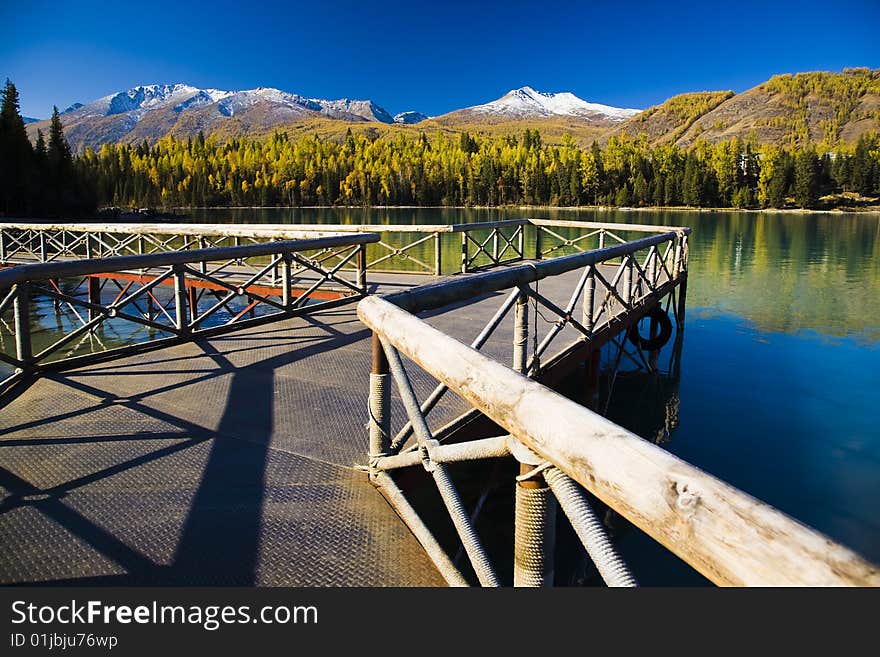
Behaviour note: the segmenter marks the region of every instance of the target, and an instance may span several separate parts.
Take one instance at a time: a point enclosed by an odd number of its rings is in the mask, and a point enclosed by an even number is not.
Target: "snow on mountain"
[[[596,103],[587,102],[569,92],[553,93],[539,92],[528,86],[512,90],[497,100],[484,104],[470,107],[463,110],[470,113],[501,117],[523,118],[559,116],[573,116],[585,118],[603,118],[614,122],[621,121],[640,112],[642,110],[618,108]]]
[[[391,124],[395,119],[374,101],[345,99],[329,100],[311,98],[268,87],[237,91],[202,89],[186,84],[151,84],[138,86],[100,98],[87,104],[74,103],[63,114],[65,131],[71,145],[78,150],[89,146],[96,148],[105,143],[153,141],[166,134],[189,135],[202,131],[209,133],[218,129],[233,116],[236,120],[234,132],[263,131],[288,122],[324,117],[353,122],[381,122]]]
[[[393,118],[388,112],[372,101],[343,99],[335,100],[313,99],[271,88],[261,87],[249,90],[231,91],[212,89],[201,89],[185,84],[163,85],[154,84],[138,86],[128,90],[109,95],[84,105],[77,103],[64,112],[74,114],[77,119],[82,119],[125,114],[137,121],[154,111],[168,109],[178,113],[214,106],[215,111],[223,116],[234,116],[258,105],[265,106],[267,111],[277,113],[279,119],[316,113],[343,120],[393,122]]]
[[[261,88],[251,90],[230,92],[223,92],[223,96],[216,101],[218,112],[225,116],[235,116],[256,106],[263,106],[270,114],[283,118],[306,115],[320,111],[320,106],[296,94],[291,94],[272,88]]]
[[[340,118],[351,120],[349,117],[361,117],[369,121],[376,121],[384,123],[393,123],[393,118],[387,111],[370,100],[351,100],[347,99],[333,100],[324,100],[310,99],[314,102],[320,104],[322,112],[333,118]]]
[[[235,91],[210,88],[204,89],[185,84],[148,84],[111,94],[86,104],[74,103],[62,114],[67,138],[77,151],[89,146],[96,148],[105,143],[154,141],[167,134],[182,136],[226,130],[237,134],[262,133],[287,123],[323,117],[352,122],[379,122],[389,124],[416,124],[430,117],[414,110],[393,115],[371,100],[338,99],[334,100],[311,98],[269,87]],[[611,126],[635,114],[638,110],[617,108],[585,101],[569,93],[541,93],[528,86],[511,91],[498,100],[444,115],[453,118],[494,117],[501,121],[510,119],[572,116],[598,126]],[[32,132],[45,126],[42,120],[28,129]]]
[[[415,111],[408,111],[399,113],[393,117],[393,122],[397,124],[414,124],[429,119],[430,117],[422,113]]]

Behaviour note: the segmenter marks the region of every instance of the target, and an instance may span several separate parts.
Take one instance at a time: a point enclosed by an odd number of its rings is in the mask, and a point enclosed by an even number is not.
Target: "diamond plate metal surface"
[[[352,585],[442,585],[443,581],[413,536],[355,465],[367,461],[366,416],[371,335],[349,306],[192,344],[186,344],[42,379],[0,411],[0,583],[38,582],[120,584]],[[505,297],[495,296],[446,313],[429,313],[428,322],[469,344]],[[436,429],[471,408],[450,392],[428,418]],[[508,363],[511,327],[508,319],[484,351]],[[412,363],[406,363],[415,391],[423,401],[437,383]],[[561,305],[576,281],[558,281],[559,289],[541,289]],[[392,395],[393,431],[406,421],[398,393]]]

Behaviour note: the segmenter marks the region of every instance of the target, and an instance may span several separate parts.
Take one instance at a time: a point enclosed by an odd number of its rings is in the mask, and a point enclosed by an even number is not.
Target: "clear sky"
[[[243,89],[266,86],[317,98],[371,98],[392,113],[413,109],[432,115],[491,100],[514,88],[529,84],[540,91],[570,91],[586,100],[624,107],[645,108],[680,92],[722,89],[742,91],[778,73],[866,66],[880,69],[880,0],[774,0],[625,2],[535,0],[418,2],[352,0],[231,1],[146,0],[135,2],[0,0],[0,75],[11,78],[20,91],[23,115],[44,118],[55,103],[62,110],[75,101],[84,102],[140,84],[185,82],[202,88]]]

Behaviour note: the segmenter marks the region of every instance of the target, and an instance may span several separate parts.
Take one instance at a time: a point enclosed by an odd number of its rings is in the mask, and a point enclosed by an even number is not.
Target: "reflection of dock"
[[[367,246],[390,241],[350,230],[309,241],[303,233],[266,235],[252,244],[232,244],[192,228],[195,244],[150,233],[155,252],[119,253],[137,242],[137,232],[111,242],[104,226],[101,241],[125,246],[82,259],[90,238],[85,230],[4,229],[4,249],[21,246],[8,263],[36,257],[47,262],[0,272],[0,304],[7,334],[3,359],[9,367],[0,417],[0,517],[5,549],[0,562],[1,581],[123,584],[412,585],[494,581],[465,510],[474,502],[460,497],[444,472],[455,460],[528,454],[552,461],[546,480],[567,509],[577,497],[556,490],[582,480],[565,455],[550,456],[518,423],[536,420],[550,428],[570,410],[559,406],[544,419],[500,410],[512,388],[493,389],[494,374],[446,339],[475,344],[482,355],[548,383],[615,338],[671,294],[682,311],[687,258],[686,231],[632,227],[639,239],[619,238],[626,228],[569,222],[540,225],[520,221],[470,227],[461,240],[463,274],[444,277],[372,272]],[[429,466],[474,570],[455,568],[395,484],[393,475],[411,464]],[[795,550],[818,580],[826,576],[820,564],[831,554],[844,558],[840,578],[861,582],[877,574],[841,547],[823,548],[822,554]],[[734,558],[712,544],[717,520],[700,520],[706,537],[684,550],[699,568],[713,549],[719,562]],[[527,261],[522,238],[527,226],[543,235],[536,254],[556,244],[568,257]],[[50,302],[65,319],[50,329],[29,321],[35,309]],[[763,505],[742,523],[777,520]],[[440,233],[429,228],[427,246],[441,254]],[[414,318],[439,332],[425,342]],[[785,545],[814,534],[785,533]],[[368,296],[379,304],[361,304],[360,319],[353,302]],[[632,510],[629,493],[623,492],[620,513]],[[93,334],[104,338],[100,348],[81,338]],[[716,565],[723,581],[735,568]],[[732,505],[740,499],[725,487],[723,494]],[[426,235],[409,229],[411,243]],[[392,395],[391,377],[403,386]],[[384,316],[386,304],[401,314]]]

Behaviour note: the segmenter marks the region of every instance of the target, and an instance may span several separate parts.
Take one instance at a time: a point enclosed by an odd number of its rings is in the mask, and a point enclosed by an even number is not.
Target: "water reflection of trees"
[[[880,216],[805,215],[739,213],[718,213],[709,215],[694,215],[688,223],[695,228],[691,237],[689,295],[689,308],[714,308],[746,318],[764,330],[791,332],[809,329],[836,336],[859,334],[871,341],[880,339]]]
[[[421,224],[448,224],[518,218],[528,216],[575,220],[686,226],[694,228],[690,241],[689,308],[713,308],[746,318],[765,330],[792,332],[809,328],[835,337],[855,333],[874,342],[880,338],[880,217],[876,213],[855,215],[838,213],[811,214],[768,212],[715,212],[521,209],[401,208],[286,208],[282,209],[240,209],[194,212],[193,221],[252,221],[268,223]],[[458,262],[460,245],[452,238],[444,243],[443,261],[453,265]],[[533,239],[528,239],[527,253],[533,252]],[[432,245],[425,244],[425,257]]]

